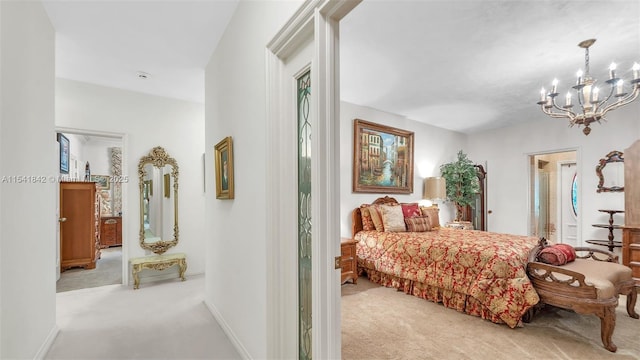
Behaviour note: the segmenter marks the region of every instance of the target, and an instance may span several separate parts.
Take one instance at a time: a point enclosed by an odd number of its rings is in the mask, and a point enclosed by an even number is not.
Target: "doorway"
[[[529,155],[530,179],[530,200],[529,219],[530,227],[529,234],[538,237],[543,237],[553,243],[567,243],[574,246],[578,245],[579,197],[579,175],[577,163],[577,151],[573,150],[533,154]]]
[[[95,223],[90,225],[98,234],[98,240],[95,246],[95,268],[76,266],[65,266],[61,268],[61,264],[69,264],[63,258],[68,257],[68,243],[66,247],[67,251],[62,251],[64,238],[61,238],[61,222],[65,220],[63,212],[73,208],[68,202],[65,206],[66,210],[62,210],[60,186],[57,187],[56,210],[59,219],[56,237],[56,291],[60,292],[116,284],[122,284],[127,281],[123,250],[123,225],[122,216],[124,204],[124,182],[112,181],[118,177],[116,173],[122,174],[123,165],[124,139],[123,134],[81,130],[77,129],[57,128],[56,133],[64,136],[67,147],[64,151],[68,158],[61,162],[69,165],[61,168],[57,179],[59,183],[70,181],[80,182],[93,181],[98,183],[95,195],[96,212]]]

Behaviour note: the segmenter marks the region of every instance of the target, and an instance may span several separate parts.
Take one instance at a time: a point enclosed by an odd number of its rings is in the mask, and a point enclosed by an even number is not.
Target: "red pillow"
[[[409,203],[407,204],[401,204],[404,218],[422,217],[422,214],[419,207],[417,203]]]
[[[556,244],[551,246],[546,247],[541,250],[538,256],[539,261],[552,265],[558,266],[563,265],[576,259],[576,254],[575,249],[571,246],[567,244]]]

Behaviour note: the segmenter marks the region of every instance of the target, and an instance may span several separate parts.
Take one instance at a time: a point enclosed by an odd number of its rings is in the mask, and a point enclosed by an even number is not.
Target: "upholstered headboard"
[[[360,206],[352,211],[352,239],[356,233],[363,230],[362,218]],[[386,197],[381,197],[372,202],[372,204],[398,204],[398,202],[394,197],[384,196]]]

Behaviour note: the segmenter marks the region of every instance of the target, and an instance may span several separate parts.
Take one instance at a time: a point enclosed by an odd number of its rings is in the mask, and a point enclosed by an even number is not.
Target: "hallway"
[[[142,283],[140,289],[135,291],[130,287],[119,285],[113,285],[62,292],[56,295],[57,307],[57,321],[60,331],[45,359],[226,359],[240,359],[239,355],[204,303],[204,275],[190,277],[184,282],[176,280],[168,280],[150,283]]]

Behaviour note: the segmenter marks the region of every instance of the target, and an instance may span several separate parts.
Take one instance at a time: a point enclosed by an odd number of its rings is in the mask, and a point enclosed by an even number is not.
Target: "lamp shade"
[[[430,177],[425,179],[424,184],[424,199],[433,200],[442,200],[446,199],[446,182],[444,178],[440,177]]]

